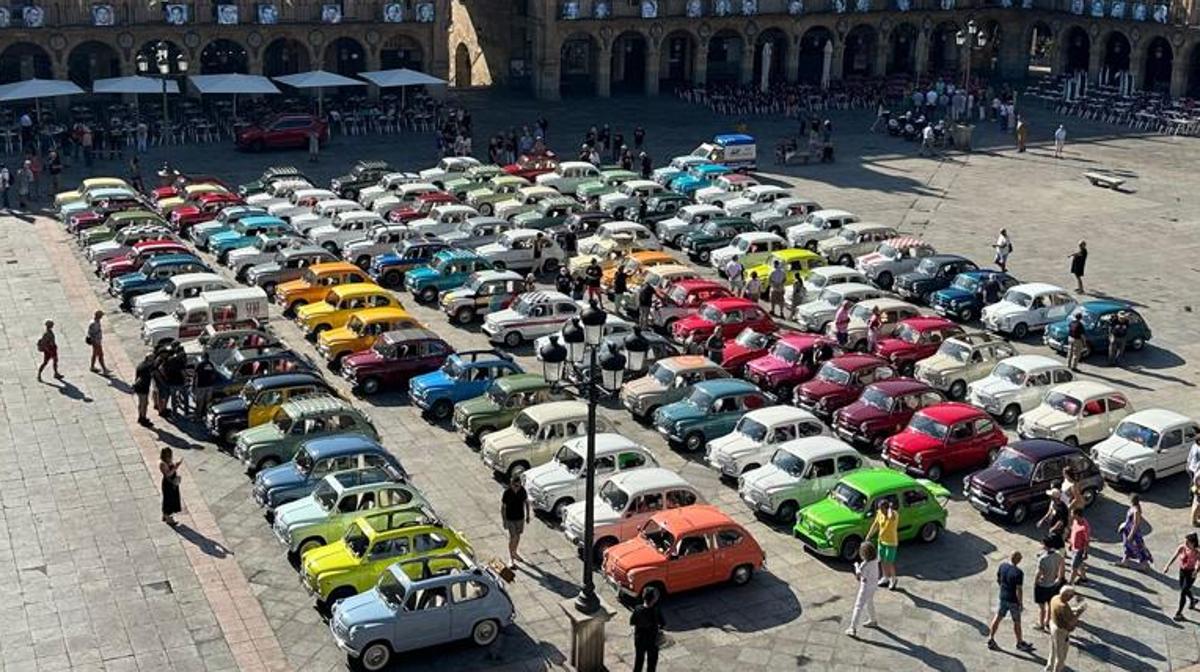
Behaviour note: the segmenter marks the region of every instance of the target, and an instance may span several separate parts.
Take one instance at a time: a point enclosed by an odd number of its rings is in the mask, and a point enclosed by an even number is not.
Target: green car
[[[680,248],[687,251],[690,259],[705,263],[709,261],[712,251],[726,246],[740,233],[757,230],[756,226],[750,219],[741,217],[715,217],[706,222],[701,228],[686,232],[680,242]]]
[[[646,213],[644,217],[640,217],[638,222],[653,229],[656,223],[675,217],[678,209],[693,203],[690,198],[674,192],[663,192],[651,196],[647,201]]]
[[[126,227],[148,225],[167,226],[167,222],[155,213],[143,210],[128,210],[110,214],[102,225],[79,231],[78,238],[81,247],[86,248],[92,245],[114,239],[117,233]]]
[[[516,374],[498,378],[492,382],[483,395],[460,402],[455,405],[452,422],[455,429],[468,441],[477,442],[486,434],[509,427],[517,413],[530,406],[569,398],[567,394],[556,390],[539,374]]]
[[[289,557],[300,558],[308,551],[342,538],[352,522],[367,511],[384,512],[407,510],[418,512],[431,507],[422,494],[413,486],[397,481],[395,475],[377,466],[358,470],[328,474],[309,496],[283,505],[276,509],[272,526],[276,537],[286,548]]]
[[[576,187],[575,196],[582,204],[594,199],[598,200],[601,195],[615,192],[622,183],[640,177],[637,173],[622,169],[602,171],[598,180],[583,183]]]
[[[846,476],[833,487],[825,498],[800,510],[793,531],[809,549],[819,554],[851,562],[856,561],[859,547],[871,526],[878,503],[885,498],[891,499],[900,516],[899,535],[900,542],[918,538],[927,543],[937,539],[946,522],[947,511],[944,505],[951,493],[936,482],[914,478],[904,473],[885,468],[859,470]]]
[[[563,224],[570,215],[582,211],[582,205],[569,197],[559,196],[548,198],[539,202],[533,209],[519,214],[512,218],[513,228],[544,230]]]
[[[491,180],[499,176],[506,175],[501,167],[494,164],[487,164],[474,166],[461,176],[444,183],[444,191],[452,194],[461,201],[464,201],[468,193],[486,185]]]
[[[515,198],[519,189],[529,186],[533,183],[522,177],[505,174],[500,174],[481,184],[466,193],[464,202],[478,210],[482,216],[491,216],[494,212],[495,205],[499,202]]]
[[[428,265],[418,266],[408,271],[405,277],[405,288],[422,303],[434,303],[441,292],[458,288],[464,285],[473,273],[492,269],[492,263],[471,250],[450,248],[438,251]]]
[[[292,460],[301,444],[316,437],[355,432],[377,441],[379,437],[371,419],[343,398],[329,395],[317,395],[288,401],[281,405],[272,421],[240,431],[236,436],[234,454],[244,465],[248,472],[256,472]]]

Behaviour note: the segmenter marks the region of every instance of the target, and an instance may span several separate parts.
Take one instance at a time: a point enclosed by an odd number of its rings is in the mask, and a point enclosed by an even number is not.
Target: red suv
[[[947,339],[965,333],[961,326],[945,318],[933,316],[922,316],[902,320],[891,337],[881,339],[875,344],[874,354],[891,362],[893,367],[902,375],[911,375],[917,361],[931,356],[938,351],[942,342]]]
[[[310,114],[284,114],[268,118],[260,124],[247,127],[237,132],[236,145],[239,149],[247,149],[253,151],[261,151],[265,149],[290,148],[308,148],[309,134],[315,131],[321,144],[328,142],[329,136],[328,123]]]
[[[914,414],[907,427],[884,442],[883,459],[888,465],[936,481],[948,470],[964,470],[987,466],[1007,443],[1007,437],[995,420],[985,411],[969,404],[957,402],[948,402],[928,407]]]
[[[886,438],[903,430],[915,412],[925,407],[944,402],[944,395],[923,382],[906,378],[897,378],[875,383],[865,388],[856,401],[840,409],[834,414],[832,425],[837,435],[849,443],[879,448]]]

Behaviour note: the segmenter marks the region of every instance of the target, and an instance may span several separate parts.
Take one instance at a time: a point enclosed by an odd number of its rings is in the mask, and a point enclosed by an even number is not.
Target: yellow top
[[[899,514],[893,511],[891,516],[886,516],[881,509],[876,512],[875,525],[879,529],[878,536],[879,543],[891,546],[898,546],[898,532]]]

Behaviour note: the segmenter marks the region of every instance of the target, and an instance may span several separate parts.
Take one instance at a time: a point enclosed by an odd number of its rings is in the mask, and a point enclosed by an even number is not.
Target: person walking
[[[1016,124],[1015,131],[1017,150],[1018,153],[1024,153],[1026,149],[1028,133],[1028,128],[1025,120],[1023,116],[1018,116]]]
[[[859,560],[855,565],[854,570],[858,588],[849,624],[844,633],[851,637],[856,637],[859,624],[865,627],[873,627],[877,625],[874,598],[880,577],[880,567],[877,557],[877,550],[874,544],[870,542],[863,542],[858,549]],[[859,621],[865,614],[866,620]]]
[[[93,165],[94,155],[93,151],[94,145],[94,135],[90,127],[84,125],[81,131],[81,135],[80,142],[86,167],[90,169]]]
[[[634,148],[639,151],[643,146],[645,141],[645,131],[643,127],[638,126],[633,130]]]
[[[633,609],[628,622],[634,628],[634,640],[635,656],[633,672],[655,672],[657,668],[661,631],[666,624],[658,604],[659,594],[655,588],[649,587],[642,593],[642,603]]]
[[[1193,593],[1193,586],[1195,582],[1198,565],[1200,565],[1200,540],[1196,532],[1186,534],[1183,542],[1162,569],[1164,574],[1168,573],[1175,561],[1179,560],[1179,578],[1180,594],[1177,611],[1174,616],[1175,621],[1186,621],[1183,611],[1186,603],[1193,610],[1197,609],[1197,599]]]
[[[130,156],[129,167],[130,183],[133,188],[140,193],[145,191],[144,183],[141,173],[140,159],[136,153]]]
[[[558,273],[555,278],[555,287],[557,291],[569,296],[572,292],[572,279],[568,267],[564,265],[559,268]]]
[[[879,340],[881,334],[882,318],[881,313],[878,306],[872,308],[872,312],[867,322],[867,352],[874,352]]]
[[[103,316],[103,311],[98,310],[94,312],[93,319],[88,326],[85,341],[91,348],[90,370],[93,372],[98,372],[96,365],[99,362],[103,375],[109,375],[109,370],[105,362],[103,346],[103,331],[101,325],[101,320]]]
[[[168,355],[167,347],[156,349],[155,356],[155,367],[153,373],[153,401],[156,412],[160,417],[169,417],[168,403],[170,398],[170,391],[166,374],[166,362]]]
[[[835,312],[834,321],[836,339],[839,347],[844,348],[848,341],[848,329],[852,304],[849,300],[843,300]]]
[[[1088,253],[1086,243],[1086,241],[1079,241],[1077,250],[1067,257],[1071,260],[1070,267],[1070,273],[1075,277],[1077,284],[1076,293],[1085,293],[1083,282],[1086,266]]]
[[[653,171],[653,165],[651,157],[644,151],[639,154],[640,164],[640,172],[642,179],[650,179]]]
[[[1050,600],[1050,634],[1051,650],[1044,669],[1048,672],[1062,672],[1065,667],[1067,655],[1069,651],[1069,635],[1078,626],[1080,619],[1080,613],[1070,604],[1076,594],[1074,588],[1069,585],[1063,585],[1058,594]]]
[[[501,514],[503,525],[508,534],[508,540],[509,562],[510,568],[515,569],[517,562],[523,560],[518,551],[521,536],[525,526],[531,519],[531,508],[526,490],[522,484],[520,476],[514,476],[510,481],[501,498]]]
[[[1138,569],[1143,571],[1152,567],[1153,557],[1146,545],[1142,531],[1143,514],[1139,495],[1135,493],[1130,496],[1130,505],[1126,513],[1124,521],[1118,530],[1123,542],[1123,558],[1115,563],[1123,567],[1132,564]]]
[[[880,501],[873,521],[866,535],[865,541],[877,536],[879,557],[882,565],[882,576],[877,583],[879,587],[887,586],[891,590],[895,590],[897,585],[896,562],[898,543],[899,513],[895,510],[893,500],[885,498]]]
[[[638,293],[638,326],[642,328],[648,328],[649,325],[655,297],[655,289],[648,283],[643,283]]]
[[[31,166],[31,160],[25,160],[17,172],[16,181],[18,200],[18,208],[23,211],[27,209],[33,187],[34,177]]]
[[[47,365],[52,363],[53,376],[57,379],[63,378],[59,371],[58,364],[58,352],[56,336],[53,330],[54,323],[51,319],[44,322],[45,329],[41,336],[37,342],[37,350],[43,354],[43,360],[37,371],[37,381],[42,382],[42,374]]]
[[[12,176],[7,166],[8,165],[0,166],[0,198],[1,196],[4,210],[11,210],[10,196],[10,192],[12,184]]]
[[[216,382],[216,366],[211,362],[208,351],[202,351],[200,358],[194,369],[192,381],[192,396],[194,407],[194,417],[198,422],[203,422],[206,412],[211,402],[213,387]]]
[[[1070,512],[1059,488],[1052,488],[1046,492],[1049,500],[1049,506],[1046,513],[1037,523],[1038,528],[1047,527],[1047,536],[1056,540],[1058,549],[1064,548]]]
[[[935,134],[931,124],[927,124],[922,131],[922,143],[920,149],[920,156],[933,156],[935,152],[933,146]]]
[[[146,153],[148,148],[148,143],[149,125],[144,121],[139,121],[135,128],[136,144],[136,151],[139,153]]]
[[[618,266],[614,273],[612,287],[612,298],[614,306],[619,310],[624,306],[625,296],[628,290],[628,279],[629,275],[623,264]]]
[[[1001,228],[996,241],[993,245],[995,252],[994,261],[1002,272],[1007,272],[1007,260],[1012,251],[1013,247],[1006,228]]]
[[[61,191],[60,176],[63,170],[63,165],[61,157],[57,150],[51,149],[48,155],[48,170],[51,176],[51,181],[54,193],[56,194]]]
[[[780,261],[776,260],[773,268],[768,277],[768,287],[770,306],[770,315],[784,318],[785,286],[787,275]],[[800,282],[799,277],[796,281]]]
[[[1034,583],[1034,597],[1039,611],[1037,629],[1048,632],[1050,625],[1050,616],[1049,605],[1050,601],[1058,592],[1064,582],[1066,563],[1061,553],[1062,539],[1047,535],[1042,541],[1042,549],[1036,558],[1037,568]]]
[[[1069,323],[1068,328],[1068,343],[1067,366],[1073,371],[1078,371],[1078,365],[1083,353],[1085,343],[1086,331],[1082,322],[1082,314],[1077,312]]]
[[[722,365],[724,352],[724,340],[719,328],[714,330],[706,340],[704,344],[705,355],[709,360],[718,365]]]
[[[1109,325],[1108,349],[1107,356],[1108,362],[1110,366],[1119,365],[1121,358],[1124,354],[1129,325],[1129,320],[1127,314],[1123,311],[1119,311]]]
[[[1060,124],[1054,134],[1054,144],[1055,148],[1054,153],[1054,157],[1058,159],[1063,158],[1063,153],[1066,137],[1066,133],[1064,125]]]
[[[588,301],[596,302],[599,307],[603,305],[600,289],[600,283],[602,275],[602,270],[597,259],[593,258],[587,267],[584,272]],[[621,262],[618,261],[618,267]]]
[[[163,447],[160,452],[159,470],[162,476],[162,502],[161,507],[162,521],[173,527],[176,523],[174,516],[182,511],[180,488],[180,482],[181,478],[178,472],[182,464],[182,457],[177,461],[173,460],[173,450],[169,447]]]
[[[723,269],[732,291],[735,296],[743,296],[744,280],[744,269],[737,256],[733,256]]]
[[[790,317],[793,321],[796,320],[799,308],[805,302],[806,289],[803,280],[797,278],[792,286],[790,302]]]
[[[308,149],[309,161],[312,163],[317,163],[319,159],[320,144],[318,134],[314,129],[308,133]]]
[[[1013,552],[1007,562],[1001,563],[997,571],[998,595],[998,608],[989,625],[988,636],[986,643],[989,650],[996,650],[1000,648],[994,639],[1000,624],[1006,615],[1011,615],[1016,642],[1016,649],[1029,652],[1034,646],[1023,639],[1020,619],[1023,600],[1023,572],[1018,566],[1022,559],[1021,552]]]
[[[134,381],[132,387],[137,399],[138,424],[148,429],[154,426],[147,416],[149,397],[156,367],[156,360],[154,352],[148,352],[141,362],[136,366]]]
[[[1074,584],[1088,583],[1085,564],[1090,550],[1091,530],[1089,521],[1084,517],[1082,509],[1073,510],[1069,536],[1070,548],[1072,552],[1071,561],[1071,574],[1069,583]]]

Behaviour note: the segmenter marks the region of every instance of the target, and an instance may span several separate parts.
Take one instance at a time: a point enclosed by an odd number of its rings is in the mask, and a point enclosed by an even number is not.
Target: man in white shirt
[[[725,274],[730,284],[730,286],[735,296],[741,296],[744,283],[744,268],[735,255],[726,265],[724,269]]]
[[[926,95],[925,102],[926,109],[925,113],[927,117],[931,117],[936,109],[938,98],[938,93],[935,89],[931,88]]]
[[[995,252],[994,261],[1002,272],[1006,272],[1007,259],[1012,250],[1012,244],[1005,228],[1001,228],[997,240],[993,245]]]
[[[923,156],[928,155],[932,156],[934,152],[933,146],[934,134],[932,124],[927,124],[922,131],[922,143],[920,153]]]
[[[1064,125],[1060,124],[1054,134],[1055,148],[1054,154],[1055,158],[1061,159],[1066,137],[1066,133]]]

